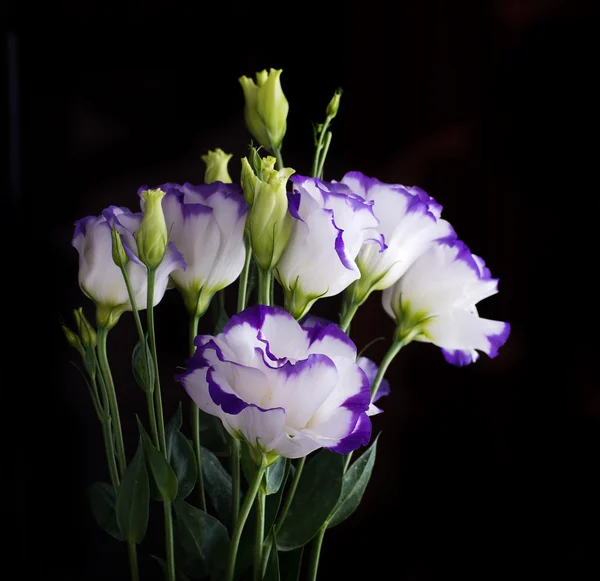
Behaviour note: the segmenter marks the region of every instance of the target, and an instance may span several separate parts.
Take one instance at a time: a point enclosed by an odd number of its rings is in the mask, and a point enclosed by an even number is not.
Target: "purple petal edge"
[[[362,413],[359,417],[354,429],[349,435],[342,439],[334,446],[328,447],[329,450],[340,454],[346,454],[355,450],[362,445],[367,445],[371,437],[372,427],[371,421],[366,413]]]
[[[488,336],[488,339],[490,343],[490,350],[488,354],[490,358],[495,358],[498,354],[499,348],[503,346],[506,342],[510,334],[511,328],[510,323],[504,323],[504,328],[499,334]]]

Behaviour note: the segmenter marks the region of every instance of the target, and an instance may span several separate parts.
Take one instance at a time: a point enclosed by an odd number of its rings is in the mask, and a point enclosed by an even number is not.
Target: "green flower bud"
[[[65,325],[62,325],[62,329],[68,343],[78,351],[82,355],[84,354],[84,350],[80,340],[76,333],[75,333]]]
[[[271,270],[278,262],[290,236],[293,218],[288,212],[288,204],[286,188],[288,179],[296,171],[290,168],[284,168],[278,171],[274,169],[275,159],[266,157],[262,164],[262,179],[258,178],[252,169],[247,158],[242,158],[241,180],[245,197],[251,207],[246,222],[246,229],[257,264],[264,270]]]
[[[73,311],[75,320],[82,345],[86,348],[90,347],[95,348],[97,342],[96,333],[93,327],[84,315],[82,306],[81,307]]]
[[[256,140],[270,152],[280,149],[286,130],[286,120],[289,109],[289,105],[281,87],[280,77],[282,70],[270,69],[269,73],[265,70],[256,74],[256,82],[245,76],[240,77],[239,81],[244,91],[245,102],[244,115],[247,128]]]
[[[129,259],[124,248],[121,236],[114,228],[111,232],[112,238],[112,256],[115,263],[119,268],[124,267],[128,263]]]
[[[206,163],[206,167],[204,180],[206,184],[218,181],[225,183],[232,183],[232,179],[229,175],[227,167],[228,163],[232,156],[232,154],[227,154],[221,149],[218,148],[213,151],[209,150],[208,154],[202,156],[202,160]]]
[[[137,246],[140,260],[149,268],[156,268],[161,262],[165,253],[168,241],[168,233],[165,219],[162,207],[162,202],[165,192],[160,189],[146,190],[141,193],[144,201],[144,214],[138,231],[136,237]]]
[[[342,89],[340,88],[336,90],[336,91],[333,97],[327,107],[326,111],[326,115],[329,119],[333,119],[336,116],[339,109],[340,100],[342,93]]]

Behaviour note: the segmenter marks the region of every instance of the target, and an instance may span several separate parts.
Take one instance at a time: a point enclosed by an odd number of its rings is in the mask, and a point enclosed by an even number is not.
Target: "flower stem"
[[[239,516],[240,504],[240,486],[241,480],[240,459],[241,449],[240,442],[238,439],[231,437],[231,459],[230,457],[231,464],[232,486],[232,522],[231,529],[232,531]]]
[[[111,414],[114,433],[117,455],[117,459],[121,477],[126,470],[126,459],[119,411],[115,388],[107,355],[107,337],[109,329],[105,326],[100,326],[97,335],[97,340],[99,355],[99,362],[106,388],[106,393]]]
[[[323,178],[323,170],[324,164],[330,145],[332,137],[332,131],[327,131],[324,142],[322,154],[320,157],[319,164],[316,177],[322,180]]]
[[[132,541],[128,541],[128,551],[129,557],[130,573],[131,581],[138,581],[139,577],[137,557],[137,550],[136,543]]]
[[[193,443],[197,466],[197,485],[199,497],[199,507],[206,512],[206,502],[203,482],[203,478],[201,454],[200,431],[199,409],[193,400],[191,402],[191,415],[193,435]],[[197,334],[199,319],[201,318],[197,315],[190,316],[189,327],[189,346],[190,356],[194,355],[195,349],[194,340]]]
[[[246,308],[248,280],[249,276],[250,266],[252,255],[249,243],[246,239],[245,243],[246,249],[246,256],[244,266],[239,279],[237,309],[238,314]]]
[[[277,169],[279,170],[283,169],[284,165],[283,164],[283,160],[280,148],[273,148],[273,152],[275,155],[277,162],[276,161]]]
[[[135,322],[139,340],[143,350],[144,356],[145,377],[150,379],[150,364],[146,342],[146,337],[144,333],[138,308],[136,304],[135,297],[126,268],[121,263],[120,267],[126,286]],[[160,449],[159,439],[157,426],[156,413],[153,397],[154,385],[147,385],[145,390],[147,407],[153,442],[156,448]]]
[[[108,417],[102,421],[102,429],[108,466],[111,483],[116,495],[120,482],[115,457],[115,453],[111,429],[111,418]]]
[[[271,306],[271,279],[272,275],[271,271],[265,270],[259,267],[258,266],[259,284],[259,304],[267,306]]]
[[[321,158],[321,153],[324,146],[325,136],[327,132],[327,129],[332,119],[329,115],[325,120],[322,128],[319,134],[319,138],[314,155],[311,173],[311,177],[318,177],[319,167],[323,168],[322,167]]]
[[[316,581],[321,550],[324,536],[327,529],[328,522],[326,521],[312,541],[312,548],[307,577],[307,581]]]
[[[275,537],[279,534],[291,505],[297,489],[306,459],[306,457],[301,457],[296,466],[296,470],[292,479],[286,499],[277,519],[274,529]]]
[[[255,542],[254,558],[253,581],[261,581],[263,569],[263,552],[264,536],[265,514],[265,504],[266,494],[259,488],[256,498],[256,519]]]
[[[250,485],[248,489],[237,520],[233,532],[229,549],[227,568],[225,577],[225,581],[233,581],[234,579],[236,558],[240,540],[247,519],[257,494],[266,469],[262,464],[257,471],[254,481]]]
[[[154,395],[157,418],[160,449],[167,459],[167,452],[164,421],[156,343],[153,302],[156,270],[149,267],[147,281],[147,323],[149,335],[150,349],[154,365],[155,377]],[[167,577],[168,581],[175,581],[176,575],[175,571],[173,526],[171,504],[165,500],[164,505],[165,539]]]
[[[357,311],[360,305],[360,304],[353,301],[350,302],[342,316],[340,324],[340,328],[344,333],[348,333],[350,326],[351,322]]]

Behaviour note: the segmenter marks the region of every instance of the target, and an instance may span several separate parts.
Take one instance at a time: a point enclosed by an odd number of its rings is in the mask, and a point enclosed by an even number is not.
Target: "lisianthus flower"
[[[121,238],[128,260],[125,266],[133,291],[136,307],[141,310],[147,308],[147,268],[139,259],[135,236],[139,228],[143,217],[142,213],[133,213],[128,209],[110,205],[100,216],[88,216],[76,222],[72,244],[79,252],[79,283],[83,292],[97,304],[99,319],[98,324],[113,326],[124,311],[132,310],[126,285],[120,267],[114,262],[111,230],[116,230]],[[167,288],[170,274],[177,269],[185,269],[185,260],[174,244],[169,242],[163,260],[156,269],[153,302],[155,306],[160,302]]]
[[[187,309],[193,315],[203,315],[213,295],[235,281],[242,271],[246,252],[243,237],[244,227],[248,206],[243,197],[240,186],[218,182],[200,185],[167,183],[159,187],[166,192],[162,202],[166,225],[171,239],[184,256],[187,266],[186,270],[174,270],[171,274],[172,281],[183,297]]]
[[[441,218],[442,206],[419,187],[409,187],[397,184],[387,184],[356,171],[346,173],[340,183],[347,185],[352,192],[366,201],[374,203],[373,211],[379,222],[376,229],[383,237],[386,247],[383,251],[373,244],[363,244],[356,260],[361,275],[354,285],[354,301],[363,302],[372,291],[386,289],[398,280],[410,266],[435,240],[456,238],[453,228],[447,221]]]
[[[384,247],[382,238],[376,229],[378,221],[373,212],[373,204],[352,193],[346,185],[324,182],[317,179],[300,176],[292,176],[293,190],[289,195],[289,211],[295,219],[288,243],[276,267],[275,273],[283,288],[286,307],[296,318],[301,318],[318,298],[333,296],[339,293],[360,276],[355,259],[363,244],[370,243],[380,250]]]
[[[253,449],[270,456],[302,457],[321,447],[345,454],[369,442],[372,426],[367,415],[370,396],[368,379],[356,361],[356,346],[336,325],[303,327],[287,312],[279,308],[256,305],[232,317],[221,333],[215,336],[206,335],[195,337],[196,352],[187,362],[186,371],[176,377],[200,409],[221,419],[228,432],[237,438],[246,440]]]
[[[405,337],[411,334],[415,340],[433,343],[442,348],[443,355],[449,363],[460,366],[476,361],[480,350],[492,358],[498,354],[498,350],[506,341],[510,332],[510,325],[504,322],[480,318],[476,306],[481,300],[498,293],[498,280],[491,277],[491,273],[481,258],[473,254],[463,242],[457,240],[452,242],[441,241],[433,246],[417,259],[402,277],[382,294],[382,303],[385,310],[397,323],[399,337]]]

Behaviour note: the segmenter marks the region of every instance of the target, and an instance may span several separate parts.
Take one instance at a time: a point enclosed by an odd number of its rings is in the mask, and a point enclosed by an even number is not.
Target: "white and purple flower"
[[[166,194],[161,202],[168,231],[171,239],[184,256],[187,266],[186,270],[176,270],[171,273],[171,279],[184,298],[186,307],[192,315],[203,315],[214,293],[233,283],[241,273],[244,264],[246,251],[243,236],[248,206],[244,200],[240,185],[218,182],[200,185],[167,183],[159,186]]]
[[[286,307],[297,319],[301,318],[318,298],[333,296],[341,292],[361,275],[355,260],[363,244],[372,245],[379,251],[384,247],[382,237],[377,231],[378,221],[373,212],[373,201],[367,201],[355,194],[345,184],[323,182],[315,178],[292,176],[293,190],[289,195],[289,211],[295,219],[288,243],[276,267],[275,273],[284,290]]]
[[[246,440],[251,447],[266,454],[295,458],[303,457],[321,447],[344,454],[368,443],[371,433],[371,423],[368,414],[370,399],[370,383],[365,373],[356,362],[356,346],[335,324],[302,327],[288,312],[278,308],[258,305],[248,308],[230,319],[222,334],[195,337],[196,353],[188,360],[186,371],[176,377],[200,409],[221,419],[227,431],[235,437]]]
[[[137,309],[145,309],[147,305],[147,268],[139,259],[135,236],[139,228],[143,217],[142,213],[132,213],[129,209],[114,206],[104,209],[100,216],[88,216],[76,222],[72,244],[79,252],[79,270],[78,277],[81,290],[98,305],[99,325],[114,325],[122,313],[132,309],[126,285],[121,270],[113,261],[112,238],[111,230],[116,230],[121,237],[125,251],[129,260],[125,266],[132,288]],[[185,269],[185,260],[172,242],[167,245],[164,258],[156,270],[153,300],[154,307],[160,302],[168,286],[170,274],[177,269]]]
[[[480,318],[476,306],[478,302],[498,292],[498,280],[491,277],[490,271],[480,257],[473,255],[462,241],[455,240],[450,242],[440,241],[419,257],[401,278],[394,285],[383,292],[382,301],[385,311],[397,321],[399,338],[413,335],[415,340],[433,343],[442,348],[443,355],[449,363],[461,366],[477,361],[480,350],[493,358],[509,337],[510,325],[504,322]]]
[[[411,187],[383,183],[377,179],[368,177],[357,171],[345,173],[340,183],[347,185],[352,192],[368,202],[373,203],[373,211],[379,222],[377,229],[386,244],[383,250],[372,244],[364,244],[361,248],[356,260],[361,275],[354,285],[354,300],[361,304],[372,291],[386,289],[397,281],[417,258],[437,239],[455,239],[456,235],[451,225],[441,217],[442,206],[419,187]]]

